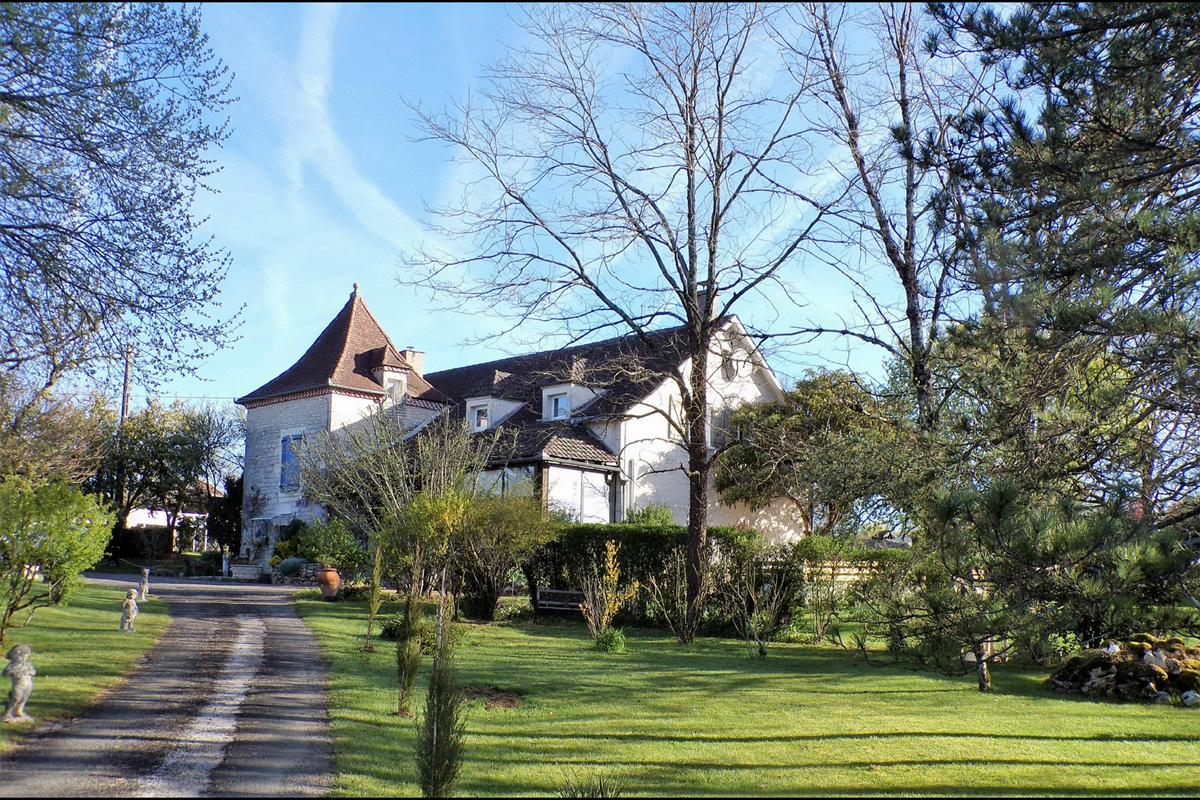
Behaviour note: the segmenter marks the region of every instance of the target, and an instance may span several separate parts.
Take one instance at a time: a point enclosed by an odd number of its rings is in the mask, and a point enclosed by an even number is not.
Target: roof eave
[[[235,404],[244,405],[248,402],[257,402],[275,399],[289,395],[298,394],[323,389],[340,390],[354,393],[384,396],[386,392],[381,389],[374,389],[362,387],[355,387],[329,382],[314,384],[300,388],[295,388],[260,396],[247,395],[234,400]]]

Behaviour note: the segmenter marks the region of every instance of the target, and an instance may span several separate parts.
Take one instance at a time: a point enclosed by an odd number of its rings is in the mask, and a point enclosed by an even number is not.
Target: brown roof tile
[[[412,397],[434,402],[444,402],[446,398],[409,367],[367,307],[356,287],[349,300],[298,361],[275,378],[236,401],[241,404],[327,387],[337,388],[383,396],[384,390],[372,373],[382,365],[408,371],[408,394]]]
[[[524,404],[497,427],[517,432],[514,444],[499,456],[501,460],[544,457],[606,465],[616,464],[617,457],[581,423],[542,420],[542,388],[559,383],[576,383],[604,393],[576,414],[592,418],[619,416],[659,386],[682,361],[684,331],[681,327],[651,332],[645,341],[632,335],[558,350],[535,353],[425,374],[430,383],[456,403],[454,414],[464,415],[464,399],[475,397],[495,397]]]

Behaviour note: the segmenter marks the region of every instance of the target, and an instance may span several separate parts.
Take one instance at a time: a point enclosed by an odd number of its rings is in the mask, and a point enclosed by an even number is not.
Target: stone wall
[[[294,576],[282,576],[276,571],[272,578],[272,583],[280,585],[317,587],[317,573],[324,567],[319,563],[313,562],[309,562],[302,565],[298,574]]]

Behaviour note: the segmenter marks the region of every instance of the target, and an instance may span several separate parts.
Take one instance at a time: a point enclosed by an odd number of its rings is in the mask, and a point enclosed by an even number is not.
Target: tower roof
[[[298,361],[278,376],[235,402],[245,404],[323,388],[339,389],[383,396],[385,390],[373,373],[381,367],[408,371],[408,396],[436,402],[443,401],[442,395],[410,367],[366,306],[355,283],[354,291],[347,302]]]

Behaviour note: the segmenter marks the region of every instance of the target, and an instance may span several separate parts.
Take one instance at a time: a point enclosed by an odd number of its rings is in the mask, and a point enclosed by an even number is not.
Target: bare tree
[[[89,408],[82,408],[67,398],[22,381],[21,374],[0,372],[0,475],[22,474],[37,478],[57,478],[71,482],[81,482],[94,474],[102,453],[101,400],[94,397]]]
[[[962,281],[975,248],[969,210],[963,196],[954,138],[961,121],[975,109],[988,88],[982,81],[985,72],[956,58],[941,58],[923,43],[935,25],[922,26],[922,10],[909,4],[862,7],[812,3],[790,8],[775,29],[793,56],[797,80],[813,87],[816,102],[809,113],[813,124],[831,145],[830,167],[848,191],[835,213],[841,234],[826,241],[818,254],[844,280],[852,295],[858,318],[807,326],[796,332],[816,336],[847,336],[880,347],[906,367],[922,430],[936,428],[941,402],[934,380],[934,348],[940,332],[967,285]],[[894,295],[886,287],[889,274],[897,285]]]
[[[491,89],[439,113],[415,107],[429,139],[453,145],[471,179],[458,206],[436,210],[445,242],[470,242],[465,253],[429,245],[406,263],[402,281],[427,286],[460,307],[467,298],[509,315],[513,327],[530,326],[577,342],[607,330],[632,335],[649,347],[653,330],[669,322],[684,327],[683,367],[663,375],[678,388],[682,409],[677,429],[687,454],[689,505],[687,556],[688,621],[681,639],[691,641],[702,614],[710,470],[708,382],[715,340],[730,315],[749,297],[785,305],[799,294],[785,280],[789,268],[819,230],[830,204],[814,188],[823,184],[806,166],[815,161],[799,107],[810,90],[804,79],[789,81],[782,46],[769,35],[777,9],[755,5],[697,4],[540,5],[524,11],[528,42],[490,70]]]
[[[394,570],[402,561],[411,568],[413,594],[419,584],[428,543],[413,518],[412,505],[419,495],[435,498],[462,491],[464,482],[474,486],[475,479],[487,464],[500,433],[470,434],[463,420],[444,415],[415,430],[387,409],[379,408],[358,422],[342,430],[318,436],[305,443],[297,455],[296,470],[306,497],[325,506],[332,514],[367,536],[373,552],[372,593],[376,597],[384,563]],[[366,635],[369,648],[377,603],[373,601]]]

